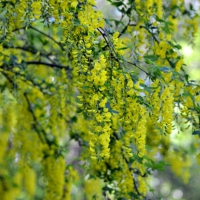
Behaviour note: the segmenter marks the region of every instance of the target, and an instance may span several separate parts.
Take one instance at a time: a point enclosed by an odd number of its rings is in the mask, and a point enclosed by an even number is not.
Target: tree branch
[[[65,50],[60,42],[56,41],[54,38],[47,34],[34,27],[30,26],[30,28],[45,36],[53,41],[64,51]]]
[[[55,62],[50,58],[48,57],[53,55],[51,54],[47,54],[38,50],[34,49],[30,49],[26,47],[14,46],[8,46],[4,45],[3,48],[10,49],[19,49],[23,51],[29,52],[30,53],[35,54],[39,52],[40,52],[40,55],[44,57],[45,58],[46,58],[53,63]]]
[[[120,33],[118,37],[122,37],[121,36],[127,29],[130,23],[130,17],[128,23]]]
[[[26,92],[24,92],[24,96],[28,104],[28,108],[30,112],[31,113],[35,123],[33,125],[34,129],[38,132],[38,135],[42,143],[44,143],[44,141],[40,133],[40,131],[45,135],[46,135],[45,131],[43,129],[39,129],[38,126],[40,126],[39,122],[38,122],[33,110],[31,104],[29,100]]]
[[[38,65],[44,65],[54,68],[64,69],[69,70],[71,69],[67,66],[60,65],[58,64],[50,63],[39,61],[26,61],[28,62],[25,61],[26,64],[31,65],[35,65],[33,64]]]
[[[104,29],[101,30],[101,28],[97,28],[97,29],[100,33],[106,42],[108,44],[104,47],[103,48],[106,48],[107,46],[109,47],[110,51],[112,53],[114,50],[113,47],[110,45],[109,40],[107,40],[107,35],[105,33]],[[104,32],[101,31],[103,30]],[[111,49],[112,48],[112,49]],[[112,50],[113,49],[113,50]]]
[[[36,28],[32,26],[28,27],[22,27],[14,29],[13,32],[15,32],[21,30],[26,30],[28,28],[33,30],[43,35],[48,38],[54,42],[64,51],[65,50],[61,43],[55,40],[54,38],[47,34]]]

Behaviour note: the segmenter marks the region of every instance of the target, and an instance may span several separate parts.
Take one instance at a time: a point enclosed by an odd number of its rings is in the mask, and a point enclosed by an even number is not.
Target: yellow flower
[[[105,107],[106,101],[107,103],[107,98],[105,97],[101,102],[99,105],[101,107]]]

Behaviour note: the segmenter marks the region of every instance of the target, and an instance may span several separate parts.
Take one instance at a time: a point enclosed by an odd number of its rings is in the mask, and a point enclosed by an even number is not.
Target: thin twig
[[[127,29],[130,23],[131,19],[130,20],[131,17],[131,10],[133,6],[134,1],[131,1],[131,5],[130,6],[126,12],[129,19],[128,18],[128,23],[124,28],[119,35],[119,38],[124,32],[125,34],[125,32]],[[130,13],[128,12],[129,10],[130,12]]]
[[[120,19],[118,24],[115,29],[117,30],[118,27],[121,22],[123,25],[122,21],[125,15],[125,13],[122,13],[122,15]]]
[[[105,32],[101,32],[103,31],[99,28],[97,28],[97,29],[100,33],[104,39],[107,44],[108,48],[109,46],[110,52],[114,51],[111,49],[111,45],[109,43],[109,39],[108,41],[106,37],[108,36],[104,33],[106,32],[103,30]],[[105,48],[105,47],[104,46],[104,48]],[[112,46],[112,48],[113,48],[113,47]]]
[[[20,30],[24,30],[25,28],[25,30],[29,27],[18,27],[20,28],[13,29],[12,32],[16,32]]]
[[[125,60],[126,63],[133,65],[142,71],[149,76],[153,77],[154,78],[156,77],[150,74],[146,71],[134,63],[130,62]]]
[[[127,29],[130,23],[130,17],[129,20],[127,24],[124,28],[120,33],[118,37],[121,37],[122,35]]]

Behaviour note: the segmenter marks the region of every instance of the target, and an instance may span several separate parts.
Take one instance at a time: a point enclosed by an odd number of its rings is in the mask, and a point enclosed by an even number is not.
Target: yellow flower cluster
[[[185,22],[186,20],[185,30],[185,34],[184,32],[185,37],[189,38],[189,36],[195,37],[198,31],[199,22],[198,20],[198,16],[195,16],[195,17],[191,19],[186,19]]]
[[[39,19],[41,14],[41,2],[39,1],[35,1],[33,2],[32,2],[31,6],[33,10],[32,12],[35,18],[35,19]]]
[[[179,177],[182,179],[185,184],[189,182],[188,181],[190,177],[189,169],[191,165],[191,162],[187,155],[181,155],[181,152],[170,152],[170,154],[168,158],[167,159],[171,165],[171,168],[174,173]]]
[[[43,165],[45,176],[46,190],[45,199],[48,200],[60,200],[63,195],[64,179],[63,175],[65,172],[65,161],[63,157],[58,157],[56,160],[53,156],[49,156],[43,160]]]
[[[102,184],[100,179],[90,179],[88,180],[84,183],[85,193],[88,200],[89,200],[95,197],[97,200],[101,200],[102,198],[101,189],[102,185],[101,187]]]
[[[90,142],[90,150],[93,154],[93,158],[95,159],[108,158],[110,154],[109,153],[110,131],[111,114],[106,107],[106,102],[107,104],[108,99],[103,95],[106,88],[105,83],[107,79],[106,62],[106,61],[103,55],[101,55],[99,61],[94,64],[94,68],[91,71],[91,78],[89,79],[99,91],[91,97],[92,101],[89,104],[89,109],[93,110],[97,106],[99,107],[99,111],[96,111],[94,115],[95,120],[92,125],[95,126],[94,131],[94,137],[93,141]],[[97,145],[99,142],[99,146]]]

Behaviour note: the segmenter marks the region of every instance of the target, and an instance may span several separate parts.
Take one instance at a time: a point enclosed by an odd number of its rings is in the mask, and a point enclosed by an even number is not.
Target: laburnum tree
[[[184,150],[172,147],[170,136],[176,124],[184,123],[188,126],[180,127],[180,135],[189,127],[194,138],[200,134],[200,86],[198,82],[191,81],[184,69],[184,60],[180,51],[181,47],[174,38],[178,30],[183,30],[183,37],[188,40],[193,41],[199,25],[199,10],[191,4],[187,4],[182,0],[108,0],[118,11],[120,17],[109,19],[105,18],[97,8],[95,0],[0,0],[0,158],[0,200],[28,199],[47,200],[67,200],[72,199],[72,189],[76,186],[81,194],[77,199],[148,199],[148,191],[152,190],[148,183],[153,171],[169,165],[172,171],[186,183],[189,177],[190,158]],[[78,144],[78,152],[73,162],[69,161],[71,140]],[[200,164],[199,143],[195,141],[196,152],[194,154]]]

